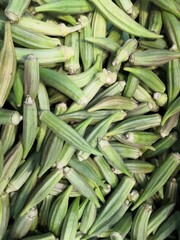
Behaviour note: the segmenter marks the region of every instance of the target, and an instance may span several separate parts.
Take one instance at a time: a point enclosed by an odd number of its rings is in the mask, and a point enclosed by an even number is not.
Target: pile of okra
[[[0,0],[0,240],[22,239],[27,240],[94,240],[98,239],[107,240],[180,240],[180,170],[180,15],[180,0]]]

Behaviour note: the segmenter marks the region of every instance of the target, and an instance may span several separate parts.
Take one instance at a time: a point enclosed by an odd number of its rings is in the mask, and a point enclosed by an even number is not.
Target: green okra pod
[[[155,91],[158,92],[163,93],[165,90],[165,85],[157,75],[152,71],[148,69],[144,69],[137,67],[138,68],[129,67],[125,67],[124,70],[129,72],[136,76],[137,77],[150,88]],[[148,49],[147,51],[149,51]]]
[[[159,228],[154,235],[153,234],[152,240],[162,240],[167,239],[167,238],[174,230],[178,229],[179,225],[179,221],[180,217],[179,211],[175,211]]]
[[[66,141],[71,144],[78,149],[87,152],[92,153],[96,155],[101,155],[98,151],[89,145],[73,128],[63,121],[54,115],[54,114],[47,110],[45,110],[40,113],[40,120],[46,124],[56,135]]]
[[[3,192],[6,187],[13,176],[15,172],[19,166],[22,159],[23,154],[23,150],[22,143],[20,142],[18,142],[8,153],[5,157],[5,163],[3,169],[2,176],[0,182],[1,189],[0,190],[0,195]]]
[[[55,236],[59,236],[61,231],[60,230],[63,223],[63,221],[66,215],[68,210],[68,206],[70,194],[72,190],[72,185],[71,185],[57,198],[56,199],[51,206],[49,215],[48,216],[48,228]]]
[[[136,108],[137,106],[137,104],[132,100],[126,97],[120,96],[109,96],[104,98],[97,103],[95,105],[88,109],[88,112],[100,110],[106,110],[110,109],[111,110],[132,110]]]
[[[148,22],[149,14],[151,7],[151,1],[149,0],[146,1],[140,0],[139,13],[139,25],[140,23],[143,27],[147,27]]]
[[[85,0],[79,0],[75,2],[72,0],[69,1],[63,0],[60,2],[55,2],[44,4],[41,6],[35,7],[35,12],[51,12],[60,13],[64,15],[70,14],[74,15],[75,14],[80,14],[88,12],[91,12],[93,9],[92,5]]]
[[[1,131],[1,138],[3,149],[3,153],[6,154],[8,150],[12,147],[15,141],[16,137],[17,130],[17,126],[12,124],[7,124],[9,125],[3,125]]]
[[[76,234],[78,227],[78,217],[77,217],[79,214],[79,207],[80,197],[78,197],[74,199],[74,200],[71,204],[69,208],[66,216],[63,223],[62,228],[60,235],[60,239],[64,240],[75,239]]]
[[[65,62],[64,67],[67,72],[71,75],[78,73],[80,70],[79,53],[79,33],[77,32],[73,32],[65,37],[65,42],[64,40],[65,46],[73,48],[75,53],[69,60]]]
[[[175,204],[173,203],[169,203],[167,204],[166,204],[162,206],[154,212],[151,214],[148,224],[148,228],[147,235],[148,237],[151,233],[155,233],[160,225],[166,220],[171,213],[175,206]]]
[[[55,170],[49,173],[46,177],[41,180],[41,182],[36,185],[31,194],[28,198],[25,205],[21,211],[19,216],[21,217],[28,212],[31,208],[35,206],[43,200],[51,191],[56,184],[57,183],[58,183],[63,176],[63,172],[61,170],[57,169],[55,169]]]
[[[35,101],[29,96],[26,96],[26,98],[23,107],[23,130],[22,135],[23,153],[23,158],[25,159],[32,147],[34,143],[37,133],[37,120],[38,122],[37,115],[37,109]]]
[[[113,168],[119,172],[123,173],[130,177],[132,176],[132,175],[125,164],[120,155],[109,143],[107,140],[101,139],[98,144],[100,150],[103,154],[103,155],[107,161]]]
[[[133,117],[131,117],[123,121],[116,126],[112,129],[105,135],[110,136],[111,136],[124,133],[130,131],[135,131],[133,130],[139,131],[144,130],[155,127],[159,126],[161,122],[161,116],[158,114],[152,114],[150,115],[141,115]]]
[[[32,99],[36,99],[37,93],[38,95],[39,83],[39,65],[38,60],[35,55],[29,55],[25,61],[24,66],[24,94],[25,96],[29,95]]]
[[[72,99],[79,104],[84,105],[82,104],[86,104],[86,97],[84,92],[72,81],[68,78],[65,74],[59,73],[53,70],[45,68],[40,68],[40,74],[41,78],[46,85],[49,85],[53,87],[59,91],[63,93]]]
[[[142,204],[139,208],[133,220],[132,226],[131,235],[132,240],[136,240],[140,239],[145,240],[147,239],[147,235],[148,223],[150,216],[152,212],[152,206],[148,204]]]
[[[163,49],[148,49],[148,50],[136,52],[131,55],[130,59],[130,63],[133,65],[142,66],[147,66],[145,67],[152,66],[157,66],[165,64],[174,59],[179,59],[180,57],[180,52],[175,52]]]
[[[39,167],[37,166],[34,171],[29,178],[25,183],[20,190],[19,189],[18,195],[16,199],[16,203],[12,211],[12,215],[15,220],[19,215],[25,204],[31,192],[34,188],[37,182],[38,177]]]
[[[0,80],[0,86],[1,84],[0,93],[0,107],[2,107],[7,99],[8,96],[13,85],[16,69],[16,59],[14,47],[12,37],[11,30],[11,26],[9,21],[6,21],[5,26],[4,40],[3,45],[0,52],[0,73],[1,71]]]
[[[122,10],[114,3],[112,1],[108,0],[104,1],[105,0],[90,0],[96,7],[105,17],[107,19],[114,25],[118,28],[122,30],[135,36],[138,36],[148,38],[161,38],[162,36],[156,34],[149,31],[140,25],[136,22]]]
[[[133,210],[135,209],[139,206],[145,201],[154,195],[166,182],[169,178],[180,163],[180,155],[177,153],[170,153],[165,160],[156,170],[152,175],[150,179],[146,185],[144,191],[135,204],[132,209]]]
[[[71,58],[74,54],[74,50],[72,48],[64,46],[61,46],[57,47],[49,49],[35,49],[19,48],[15,48],[16,56],[18,62],[23,63],[27,57],[27,56],[32,54],[36,56],[38,59],[40,65],[43,66],[51,66],[51,67],[57,64],[57,63],[64,62]],[[48,59],[47,57],[48,55]]]
[[[23,87],[24,89],[23,84],[23,70],[19,67],[17,67],[17,68],[14,81],[13,87],[13,91],[15,98],[17,107],[21,107],[23,99],[24,90]]]
[[[37,209],[34,207],[27,212],[27,213],[21,217],[17,218],[13,224],[12,229],[11,228],[10,234],[11,238],[14,238],[21,239],[21,238],[26,236],[26,235],[29,231],[32,225],[33,221],[37,215],[38,213]]]
[[[100,228],[106,223],[107,223],[112,216],[118,211],[123,204],[134,185],[135,183],[135,182],[134,178],[131,178],[126,176],[122,178],[122,179],[110,196],[101,210],[98,214],[96,219],[94,223],[90,229],[88,233],[90,235],[92,234]]]
[[[7,124],[18,125],[22,119],[22,117],[19,112],[11,110],[0,108],[0,124]]]
[[[100,207],[100,205],[97,197],[93,189],[85,179],[80,175],[72,168],[67,167],[64,169],[64,173],[66,177],[70,182],[78,191],[79,192],[84,196],[91,201],[98,207]]]
[[[25,0],[20,2],[17,0],[10,0],[8,3],[8,4],[5,10],[5,14],[8,19],[13,23],[18,22],[25,11],[28,7],[31,1],[29,0]]]
[[[5,236],[6,231],[7,231],[10,215],[10,203],[9,194],[7,193],[3,193],[5,194],[1,194],[0,199],[0,239],[3,239]]]
[[[180,63],[179,59],[175,59],[171,61],[170,61],[167,66],[167,88],[168,102],[168,106],[175,100],[178,95],[180,91],[180,85],[179,81],[180,73]]]
[[[150,14],[149,23],[149,30],[158,34],[160,34],[162,28],[162,24],[163,25],[161,12],[157,9],[153,9]]]
[[[153,3],[162,9],[167,11],[173,14],[179,18],[180,16],[179,10],[178,10],[174,1],[172,0],[167,0],[166,2],[162,0],[158,0],[154,1],[156,0],[151,0]]]
[[[180,96],[178,97],[168,106],[166,111],[162,119],[161,125],[163,126],[169,118],[180,111]]]
[[[176,50],[180,51],[180,28],[178,19],[174,16],[176,15],[169,13],[171,12],[166,11],[162,11],[162,13],[163,21],[167,36],[170,41],[172,45],[171,49],[176,51]]]

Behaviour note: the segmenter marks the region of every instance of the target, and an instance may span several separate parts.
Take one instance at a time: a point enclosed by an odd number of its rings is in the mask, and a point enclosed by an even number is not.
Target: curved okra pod
[[[165,160],[156,170],[152,175],[150,179],[147,183],[145,187],[144,191],[139,198],[133,207],[132,210],[136,209],[139,206],[145,201],[154,195],[167,181],[174,171],[178,166],[180,163],[180,154],[176,153],[172,153],[168,155],[168,156]]]
[[[142,71],[142,68],[125,67],[124,70],[129,72],[136,76],[137,77],[150,88],[155,91],[158,92],[163,93],[165,90],[165,85],[161,80],[153,71],[148,69],[143,69]],[[148,49],[147,51],[149,51]]]
[[[104,98],[109,96],[120,95],[121,95],[122,91],[123,91],[126,84],[125,81],[118,81],[108,87],[96,96],[94,98],[87,106],[87,109],[91,107],[92,106],[97,103]]]
[[[162,36],[156,34],[149,31],[136,22],[122,10],[114,3],[110,0],[90,0],[102,14],[106,18],[114,25],[118,28],[122,30],[135,36],[143,37],[148,38],[162,38]]]
[[[5,10],[5,14],[8,19],[13,23],[18,22],[28,7],[31,1],[29,0],[24,0],[20,2],[17,0],[10,0],[8,3],[8,4]]]
[[[109,165],[103,157],[98,157],[100,156],[96,157],[95,156],[94,160],[96,163],[102,174],[104,178],[110,185],[110,186],[115,187],[118,183],[118,179],[117,175],[113,172],[112,171]]]
[[[33,172],[29,178],[22,187],[19,191],[17,196],[16,199],[16,203],[13,208],[12,211],[12,215],[15,220],[19,215],[25,204],[31,192],[34,188],[37,182],[38,176],[37,176],[39,171],[39,167],[37,166],[34,170]]]
[[[8,96],[13,85],[16,69],[16,59],[14,47],[12,37],[11,31],[11,27],[10,22],[6,21],[5,26],[4,42],[0,52],[0,73],[1,71],[0,78],[0,107],[2,107],[7,99]]]

